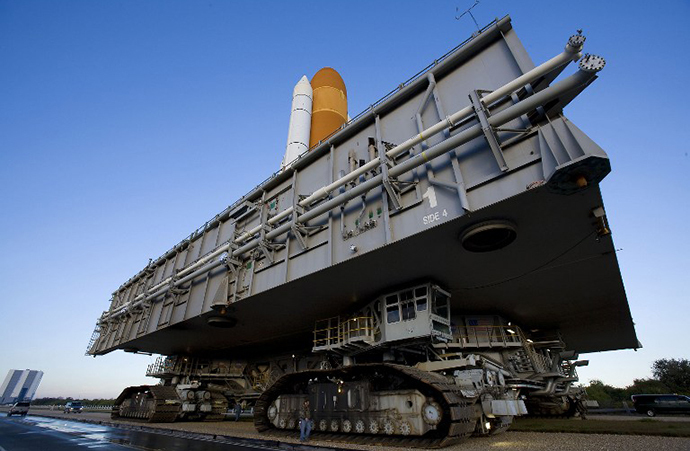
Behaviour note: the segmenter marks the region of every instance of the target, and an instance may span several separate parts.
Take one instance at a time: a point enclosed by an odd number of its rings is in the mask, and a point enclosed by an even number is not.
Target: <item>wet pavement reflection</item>
[[[17,418],[0,419],[0,450],[12,451],[17,449],[43,451],[52,451],[78,449],[85,447],[108,451],[121,451],[125,449],[178,451],[219,451],[255,449],[274,449],[261,444],[255,446],[244,444],[220,443],[211,439],[182,437],[165,434],[115,428],[103,425],[83,423],[67,420],[33,416],[29,415],[23,419]]]

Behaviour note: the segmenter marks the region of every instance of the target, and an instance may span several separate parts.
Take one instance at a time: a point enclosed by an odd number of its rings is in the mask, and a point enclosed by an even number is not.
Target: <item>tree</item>
[[[605,384],[599,380],[592,380],[589,386],[586,387],[587,395],[590,400],[596,400],[601,407],[609,408],[619,406],[621,402],[627,400],[627,394],[625,389],[615,387]]]
[[[658,380],[649,378],[650,379],[635,379],[631,386],[626,387],[626,391],[629,395],[642,394],[660,394],[669,393],[671,390],[664,384]]]
[[[672,392],[679,393],[690,393],[690,360],[684,359],[660,359],[655,361],[652,366],[652,371],[654,378],[658,380],[668,387]]]

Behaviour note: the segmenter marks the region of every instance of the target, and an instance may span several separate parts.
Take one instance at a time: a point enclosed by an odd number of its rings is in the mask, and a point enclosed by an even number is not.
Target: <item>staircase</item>
[[[512,357],[514,366],[517,373],[533,373],[537,372],[534,367],[532,361],[525,350],[521,349],[516,353]]]
[[[89,356],[93,354],[89,351],[92,351],[92,348],[96,342],[100,337],[101,333],[101,326],[97,324],[93,332],[88,344],[85,354],[85,356]]]

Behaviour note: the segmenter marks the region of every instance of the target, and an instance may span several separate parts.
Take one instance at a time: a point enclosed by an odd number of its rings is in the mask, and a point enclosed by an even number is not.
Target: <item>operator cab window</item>
[[[413,301],[408,301],[410,302],[403,302],[402,305],[402,318],[404,321],[407,320],[412,320],[416,318],[415,307],[415,305]]]
[[[390,323],[395,323],[400,321],[400,307],[398,301],[397,295],[392,295],[387,297],[386,298],[386,303],[387,321],[390,325]]]
[[[449,319],[449,311],[448,296],[441,292],[437,291],[434,294],[434,301],[432,305],[432,313],[441,317]]]
[[[419,312],[427,310],[428,303],[427,300],[427,293],[428,291],[426,286],[415,288],[416,307]]]

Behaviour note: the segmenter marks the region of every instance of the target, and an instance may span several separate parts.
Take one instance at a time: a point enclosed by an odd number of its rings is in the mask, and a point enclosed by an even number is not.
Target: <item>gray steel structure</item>
[[[113,294],[109,308],[100,318],[86,353],[99,356],[117,349],[173,355],[243,358],[284,350],[311,348],[315,321],[356,310],[388,290],[430,280],[451,294],[452,311],[508,317],[526,330],[554,332],[577,353],[639,347],[598,185],[611,169],[606,153],[562,114],[563,107],[596,78],[604,60],[586,56],[575,74],[551,85],[569,61],[577,60],[584,37],[573,36],[565,52],[548,67],[537,71],[506,17],[496,21],[369,108],[281,172],[276,173],[119,287]]]
[[[43,371],[25,369],[27,370],[9,370],[7,375],[4,381],[0,387],[0,404],[4,404],[27,400],[32,400],[43,376]]]

